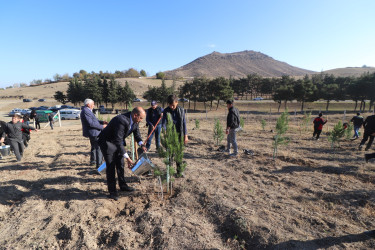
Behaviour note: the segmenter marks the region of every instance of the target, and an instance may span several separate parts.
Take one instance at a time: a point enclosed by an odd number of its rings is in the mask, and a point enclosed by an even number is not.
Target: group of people
[[[104,158],[106,165],[107,188],[111,199],[118,200],[118,192],[116,188],[116,171],[120,191],[131,192],[135,190],[126,183],[124,171],[125,161],[130,169],[134,163],[125,149],[126,143],[125,139],[133,133],[136,142],[144,153],[150,149],[153,136],[155,136],[156,148],[160,148],[160,134],[162,126],[165,126],[168,121],[166,118],[169,113],[171,116],[172,120],[176,127],[176,131],[183,140],[186,145],[188,138],[184,109],[178,105],[178,99],[176,95],[170,95],[167,99],[168,106],[164,110],[158,106],[156,101],[151,101],[151,107],[146,111],[141,107],[136,107],[130,112],[120,114],[111,119],[109,123],[98,120],[93,111],[95,104],[93,100],[87,98],[84,102],[85,107],[81,110],[81,119],[83,132],[83,136],[89,138],[91,146],[90,155],[90,163],[98,168],[102,163]],[[139,124],[145,119],[148,126],[148,138],[145,144],[143,140],[139,128]],[[177,173],[176,177],[181,177],[183,174],[177,165]]]
[[[361,150],[368,140],[368,142],[365,148],[365,151],[368,151],[371,147],[375,137],[375,115],[368,116],[365,120],[359,112],[349,121],[353,123],[354,134],[352,140],[359,139],[359,130],[363,125],[364,129],[363,137],[359,145],[358,150]],[[319,113],[318,117],[313,120],[314,128],[313,137],[318,141],[323,128],[323,125],[327,123],[327,118],[325,121],[322,117],[322,113]],[[365,154],[365,158],[366,162],[375,157],[375,153],[370,154]]]

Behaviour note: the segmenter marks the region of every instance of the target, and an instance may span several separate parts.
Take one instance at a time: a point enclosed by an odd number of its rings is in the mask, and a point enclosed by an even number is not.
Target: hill
[[[257,73],[258,74],[265,77],[281,77],[282,75],[299,76],[315,73],[313,71],[307,70],[292,66],[284,62],[278,61],[262,53],[253,51],[246,51],[231,53],[223,53],[215,52],[199,58],[177,69],[165,72],[168,77],[197,77],[204,76],[209,78],[222,76],[227,78],[231,77],[243,77],[249,74]]]
[[[375,67],[347,67],[345,68],[340,68],[324,71],[321,73],[328,74],[332,74],[337,77],[339,76],[344,77],[353,76],[358,77],[365,73],[369,72],[370,73],[374,73],[375,71]]]

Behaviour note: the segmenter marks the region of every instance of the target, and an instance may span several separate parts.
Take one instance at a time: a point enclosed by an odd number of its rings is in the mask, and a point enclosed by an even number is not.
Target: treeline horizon
[[[221,77],[216,78],[212,80],[202,77],[194,79],[190,81],[186,81],[184,85],[180,87],[180,97],[187,98],[194,102],[211,102],[211,108],[213,101],[225,100],[228,95],[221,95],[226,91],[224,86],[229,86],[238,99],[251,98],[257,96],[268,96],[278,103],[278,112],[280,111],[280,107],[283,101],[286,109],[287,103],[295,100],[301,103],[301,111],[304,111],[304,104],[307,102],[314,102],[320,100],[326,100],[326,111],[329,111],[329,105],[332,100],[338,101],[353,100],[355,104],[354,110],[357,110],[358,102],[360,103],[359,111],[365,111],[366,105],[366,101],[369,100],[369,112],[374,105],[375,97],[375,73],[366,73],[358,77],[336,77],[331,74],[322,74],[306,75],[301,79],[296,79],[290,76],[285,75],[280,78],[273,78],[263,77],[256,74],[250,74],[246,77],[240,78],[230,78],[228,79]]]
[[[336,77],[331,74],[323,74],[307,75],[300,79],[296,79],[290,76],[285,75],[280,78],[273,78],[263,77],[256,74],[250,74],[246,77],[240,78],[230,78],[218,77],[213,79],[209,79],[204,77],[197,77],[192,80],[188,80],[176,90],[174,80],[171,87],[167,87],[163,78],[160,87],[153,87],[149,86],[143,97],[149,101],[156,100],[164,104],[168,95],[175,94],[181,98],[185,98],[189,99],[189,109],[192,102],[196,110],[196,102],[203,102],[206,110],[209,104],[211,109],[216,101],[216,110],[222,100],[232,99],[236,95],[238,99],[245,99],[257,96],[267,96],[279,104],[278,109],[278,113],[283,102],[286,108],[288,102],[297,101],[301,103],[301,111],[303,111],[305,102],[314,102],[320,100],[326,100],[326,111],[328,111],[330,102],[335,101],[353,100],[355,103],[354,112],[358,107],[361,112],[366,111],[366,101],[369,101],[369,112],[374,107],[375,97],[375,73],[366,73],[358,77]],[[82,102],[87,98],[93,99],[96,103],[108,105],[109,102],[113,106],[118,103],[127,107],[131,104],[136,96],[127,81],[124,87],[112,76],[109,80],[105,76],[103,80],[99,75],[86,74],[82,79],[77,77],[69,81],[68,89],[66,94],[60,91],[55,92],[54,98],[61,103],[71,102],[75,104]]]

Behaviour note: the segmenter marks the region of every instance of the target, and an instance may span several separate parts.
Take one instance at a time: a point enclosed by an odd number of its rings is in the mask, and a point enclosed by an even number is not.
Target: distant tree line
[[[54,97],[57,101],[63,104],[70,102],[75,105],[80,104],[87,98],[89,98],[99,105],[105,104],[107,107],[110,103],[113,109],[116,104],[124,105],[126,109],[132,103],[134,98],[136,97],[133,91],[130,87],[128,82],[126,80],[125,86],[123,86],[113,77],[110,79],[102,79],[97,76],[86,75],[83,80],[76,78],[70,80],[66,93],[60,91],[56,91]]]
[[[286,104],[291,101],[296,100],[301,103],[301,111],[303,111],[305,102],[312,102],[322,100],[326,100],[326,109],[328,112],[330,102],[333,101],[351,100],[355,101],[355,111],[358,107],[358,103],[360,103],[359,111],[365,111],[366,105],[366,100],[369,100],[369,111],[373,107],[375,99],[375,73],[367,73],[357,77],[336,77],[333,75],[325,74],[307,75],[301,79],[296,79],[286,75],[279,78],[266,78],[255,74],[251,74],[246,77],[237,79],[233,78],[227,79],[220,77],[210,80],[203,78],[195,78],[191,81],[187,81],[180,87],[179,96],[183,98],[187,98],[194,103],[194,110],[196,102],[200,102],[209,103],[212,109],[213,100],[217,102],[218,107],[220,100],[225,100],[229,98],[233,98],[233,93],[240,99],[247,99],[249,95],[251,99],[256,96],[267,96],[279,104],[278,111],[282,103]]]
[[[194,104],[194,111],[196,108],[196,102],[204,102],[205,110],[209,104],[211,110],[215,100],[217,105],[216,108],[217,109],[221,100],[224,101],[233,97],[233,90],[230,84],[230,80],[223,77],[220,77],[212,79],[211,80],[203,77],[204,78],[195,78],[191,81],[186,81],[184,85],[179,88],[179,96],[183,98],[187,98],[190,100],[189,105],[189,109],[192,101]]]

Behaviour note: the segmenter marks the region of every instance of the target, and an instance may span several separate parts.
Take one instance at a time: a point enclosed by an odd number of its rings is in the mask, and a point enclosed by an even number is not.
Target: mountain
[[[365,73],[374,73],[375,71],[375,67],[368,67],[365,66],[361,67],[352,67],[340,68],[324,71],[321,73],[326,74],[332,74],[337,77],[339,76],[344,77],[352,76],[357,77],[358,77]]]
[[[231,77],[244,77],[250,74],[256,73],[264,77],[279,77],[283,75],[298,76],[302,76],[306,74],[312,74],[316,72],[292,66],[284,62],[278,61],[262,53],[253,51],[249,51],[245,51],[232,53],[224,53],[214,52],[205,56],[197,58],[197,59],[179,68],[169,71],[165,71],[166,77],[199,77],[204,76],[209,78],[222,76],[227,78]]]

